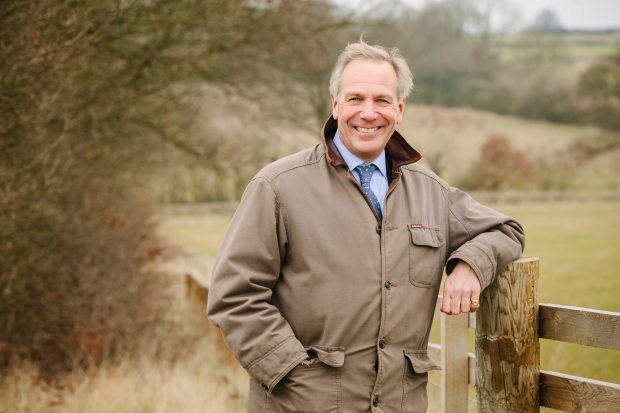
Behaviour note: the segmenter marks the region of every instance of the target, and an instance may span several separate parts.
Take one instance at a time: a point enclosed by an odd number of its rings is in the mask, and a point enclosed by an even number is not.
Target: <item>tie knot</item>
[[[367,183],[369,183],[376,168],[377,167],[373,164],[368,164],[364,163],[359,165],[355,168],[357,170],[360,175],[360,180],[362,184],[363,185]]]

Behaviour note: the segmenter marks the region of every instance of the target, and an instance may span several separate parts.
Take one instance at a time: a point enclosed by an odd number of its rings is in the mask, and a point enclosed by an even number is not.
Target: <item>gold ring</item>
[[[470,300],[471,306],[471,308],[475,308],[474,309],[479,307],[479,300],[473,299]]]

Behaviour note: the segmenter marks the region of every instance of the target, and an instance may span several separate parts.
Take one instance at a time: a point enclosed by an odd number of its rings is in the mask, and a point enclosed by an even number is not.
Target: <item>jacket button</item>
[[[383,338],[379,340],[379,348],[384,349],[386,344],[385,345],[385,341]]]
[[[379,403],[379,397],[377,395],[373,395],[372,401],[372,405],[375,407],[377,407]]]
[[[379,224],[376,226],[376,230],[377,234],[381,235],[382,226],[383,225]]]
[[[389,280],[385,282],[384,285],[386,289],[390,290],[392,286],[392,284]]]

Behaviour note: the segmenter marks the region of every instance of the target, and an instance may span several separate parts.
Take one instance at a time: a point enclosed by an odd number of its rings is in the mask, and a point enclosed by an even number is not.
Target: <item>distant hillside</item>
[[[601,131],[592,127],[562,125],[543,121],[535,121],[465,108],[448,108],[411,104],[406,108],[406,114],[399,129],[412,145],[424,155],[422,162],[429,166],[451,183],[458,184],[470,171],[479,158],[482,145],[491,137],[504,137],[508,139],[512,148],[525,154],[531,163],[552,165],[553,172],[562,176],[557,176],[557,184],[566,187],[599,189],[620,188],[620,150],[608,151],[588,157],[582,156],[578,148],[595,146],[601,138]]]

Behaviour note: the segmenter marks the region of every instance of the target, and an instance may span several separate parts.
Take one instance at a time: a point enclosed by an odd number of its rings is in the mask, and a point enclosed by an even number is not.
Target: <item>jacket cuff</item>
[[[281,379],[309,355],[301,343],[292,335],[262,356],[248,365],[247,369],[248,373],[260,383],[264,390],[270,393]]]
[[[482,250],[474,245],[466,243],[460,248],[451,254],[446,265],[446,272],[449,276],[460,259],[465,262],[473,269],[477,276],[481,286],[481,291],[485,289],[493,280],[495,276],[495,265],[493,260]]]

